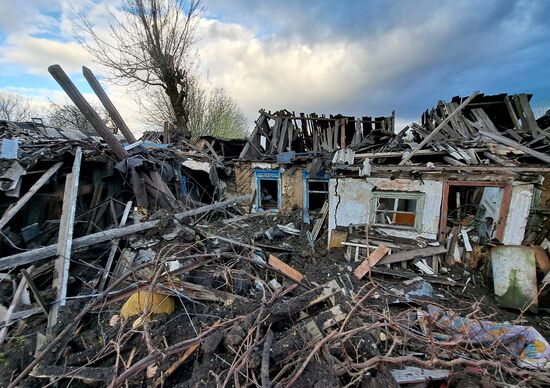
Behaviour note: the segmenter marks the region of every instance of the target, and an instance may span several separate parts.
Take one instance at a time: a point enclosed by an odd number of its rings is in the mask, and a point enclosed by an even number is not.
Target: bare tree
[[[46,123],[51,126],[62,129],[68,129],[79,130],[88,134],[96,135],[97,133],[91,124],[82,113],[75,105],[67,103],[68,104],[61,104],[51,103],[46,119]],[[107,127],[111,128],[113,127],[108,114],[104,108],[100,108],[94,105],[93,107],[107,126]]]
[[[34,113],[29,99],[18,93],[4,91],[0,91],[0,120],[17,121],[26,121],[30,120]]]
[[[125,84],[136,84],[142,87],[160,87],[166,96],[174,113],[176,126],[183,130],[187,128],[189,120],[188,104],[189,71],[193,62],[191,48],[195,41],[197,24],[204,10],[200,4],[200,0],[124,0],[122,4],[122,14],[111,13],[112,20],[108,36],[104,36],[99,33],[85,13],[81,12],[76,28],[78,38],[97,63],[106,67],[112,72],[112,80]]]
[[[176,123],[176,117],[173,108],[167,95],[160,90],[155,88],[148,88],[143,90],[138,97],[140,115],[143,122],[152,127],[162,127],[164,122]],[[192,133],[198,134],[202,132],[204,127],[204,113],[206,110],[206,93],[204,89],[200,87],[199,83],[196,77],[190,76],[188,81],[187,98],[187,104],[188,120],[187,129]]]

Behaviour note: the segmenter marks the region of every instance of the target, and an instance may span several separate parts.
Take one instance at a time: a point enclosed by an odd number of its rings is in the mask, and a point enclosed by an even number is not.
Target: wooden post
[[[78,187],[82,154],[81,148],[78,147],[76,153],[71,173],[67,175],[64,194],[62,212],[60,222],[57,250],[57,258],[55,263],[55,267],[53,285],[56,289],[56,299],[50,310],[48,318],[48,328],[50,331],[57,322],[58,313],[60,307],[65,305],[66,301],[67,282],[69,273],[70,260],[72,245],[74,224],[76,208],[76,202],[78,195]]]
[[[122,160],[128,157],[128,153],[114,136],[114,134],[108,129],[94,109],[89,104],[59,65],[53,65],[48,68],[48,70],[52,76],[58,83],[81,112],[86,118],[98,133],[106,142],[118,158]]]
[[[415,154],[425,146],[442,128],[446,126],[449,121],[469,103],[481,92],[475,91],[461,104],[437,126],[434,130],[429,133],[419,145],[406,156],[402,160],[398,165],[403,165],[412,158],[413,155]]]
[[[120,114],[91,70],[84,66],[82,69],[84,76],[106,110],[116,126],[117,126],[126,140],[131,144],[137,142],[137,140],[126,124],[122,118]]]

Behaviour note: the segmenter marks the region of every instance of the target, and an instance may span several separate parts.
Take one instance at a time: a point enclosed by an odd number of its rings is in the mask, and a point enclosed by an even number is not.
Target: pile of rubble
[[[368,386],[485,386],[522,385],[545,386],[550,384],[549,304],[548,178],[548,116],[534,120],[527,94],[486,96],[478,93],[444,102],[422,115],[422,120],[396,133],[394,113],[387,117],[299,114],[284,110],[273,113],[262,110],[248,141],[178,135],[170,125],[136,140],[89,69],[83,71],[122,135],[110,132],[61,69],[53,65],[50,72],[96,129],[98,136],[48,127],[39,122],[23,123],[2,122],[0,169],[0,284],[0,386],[88,385],[97,386]]]
[[[550,346],[540,333],[550,333],[548,322],[542,318],[500,310],[486,295],[488,278],[481,273],[468,272],[455,265],[438,275],[424,275],[400,268],[374,267],[376,261],[388,248],[376,248],[365,261],[357,263],[347,259],[343,248],[328,252],[320,240],[312,250],[306,240],[299,244],[300,237],[277,228],[292,222],[300,228],[300,213],[266,214],[227,218],[218,212],[218,220],[196,222],[204,214],[199,207],[194,216],[162,214],[155,228],[126,237],[116,268],[108,276],[107,287],[101,291],[102,272],[95,252],[108,252],[113,241],[91,251],[76,251],[71,258],[70,295],[60,310],[58,321],[46,338],[40,333],[48,322],[44,309],[50,309],[52,297],[37,289],[51,278],[52,262],[23,270],[16,292],[22,293],[29,285],[31,305],[20,302],[28,310],[15,312],[3,352],[2,385],[38,384],[45,379],[63,384],[78,381],[99,385],[206,386],[248,385],[263,386],[349,385],[388,386],[435,381],[446,382],[454,386],[469,384],[517,383],[550,384],[550,372],[543,372],[550,360]],[[273,240],[257,230],[278,229],[279,237]],[[31,317],[21,314],[35,309],[40,311]],[[14,274],[5,277],[17,284]]]

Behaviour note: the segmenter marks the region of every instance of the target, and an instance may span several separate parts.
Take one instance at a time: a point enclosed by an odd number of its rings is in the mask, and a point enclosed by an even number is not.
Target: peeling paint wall
[[[509,245],[521,245],[524,238],[525,231],[533,197],[534,187],[532,184],[519,184],[512,187],[511,201],[506,220],[503,237],[503,243]]]
[[[338,226],[347,226],[355,224],[367,224],[371,205],[372,191],[387,191],[424,193],[424,203],[420,228],[417,231],[391,227],[376,227],[393,236],[413,238],[420,236],[430,239],[436,239],[438,233],[442,200],[443,182],[431,180],[418,180],[378,178],[355,179],[351,178],[330,179],[329,188],[329,231]]]

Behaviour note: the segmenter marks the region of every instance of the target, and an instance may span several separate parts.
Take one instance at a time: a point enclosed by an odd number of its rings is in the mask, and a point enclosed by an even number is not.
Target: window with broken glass
[[[392,192],[373,192],[372,197],[372,203],[374,211],[373,224],[393,225],[418,229],[420,225],[424,200],[424,194],[418,193]]]

